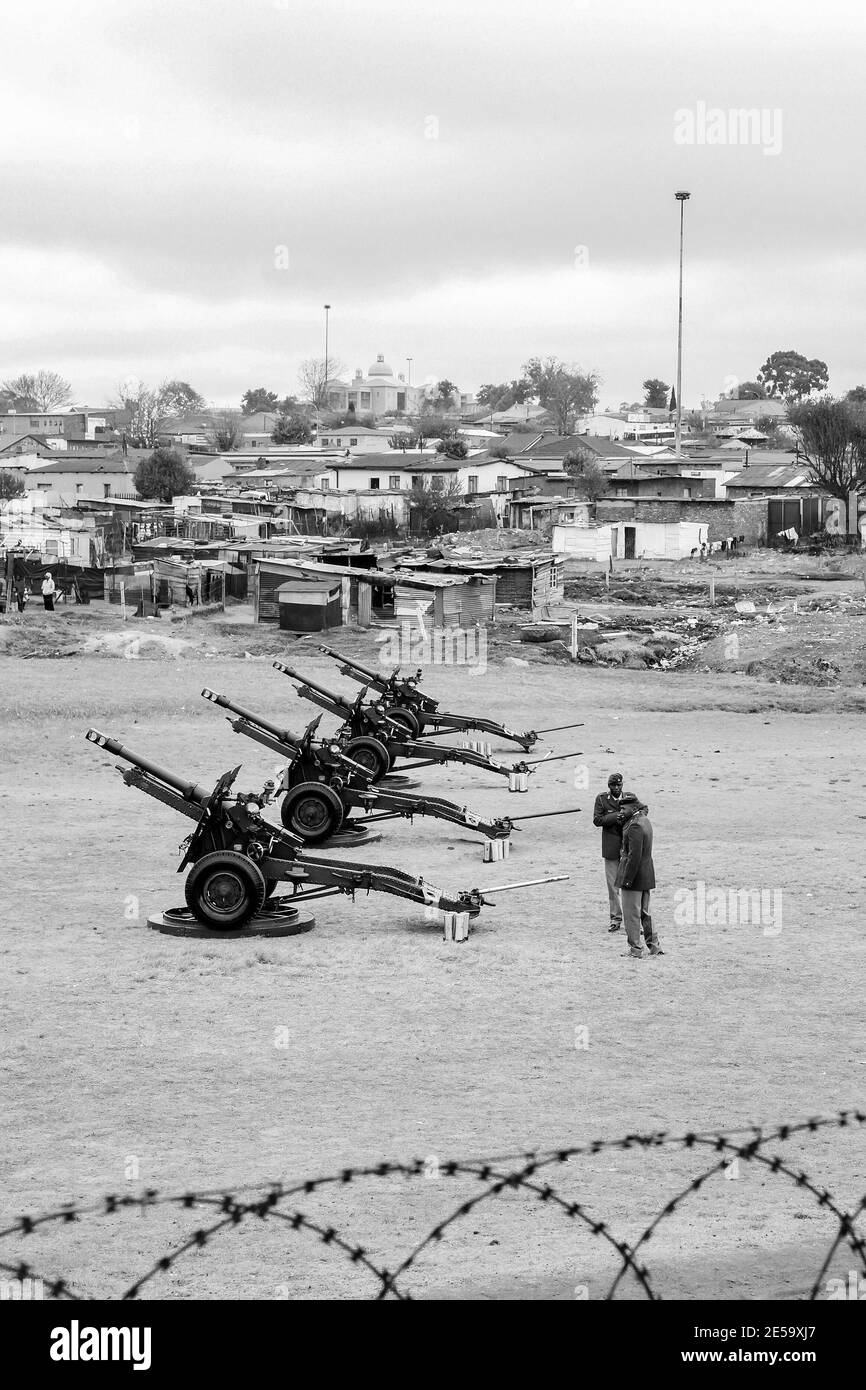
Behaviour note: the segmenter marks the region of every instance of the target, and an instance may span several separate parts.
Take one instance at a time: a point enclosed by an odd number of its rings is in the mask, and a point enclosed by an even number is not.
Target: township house
[[[134,499],[138,497],[134,482],[135,459],[125,459],[119,454],[97,453],[93,454],[73,452],[65,456],[54,457],[48,462],[43,457],[34,462],[22,476],[26,492],[42,492],[48,505],[74,505],[78,499],[97,500],[108,498]]]

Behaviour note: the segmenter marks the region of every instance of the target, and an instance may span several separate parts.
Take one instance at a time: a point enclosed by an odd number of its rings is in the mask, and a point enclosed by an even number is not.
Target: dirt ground
[[[198,692],[205,684],[296,728],[309,712],[265,659],[209,655],[200,642],[192,649],[113,660],[97,654],[2,659],[6,918],[2,936],[5,1093],[0,1227],[20,1216],[114,1193],[178,1192],[311,1177],[388,1159],[425,1158],[429,1177],[368,1179],[302,1195],[297,1207],[394,1268],[433,1225],[478,1191],[477,1179],[442,1175],[440,1160],[570,1145],[637,1132],[766,1126],[862,1105],[866,1078],[862,996],[866,949],[860,916],[866,741],[840,690],[772,684],[732,670],[671,673],[542,664],[430,669],[426,685],[452,710],[475,706],[516,726],[586,723],[545,746],[584,755],[538,769],[525,796],[509,795],[504,778],[437,767],[424,773],[424,787],[491,814],[580,806],[580,813],[527,823],[506,863],[482,864],[481,841],[436,821],[390,824],[369,856],[457,888],[568,873],[568,882],[502,895],[464,945],[446,944],[421,910],[386,896],[322,901],[311,933],[272,941],[180,940],[148,929],[146,914],[183,900],[174,852],[189,823],[124,785],[107,757],[83,738],[89,724],[202,783],[242,760],[241,788],[258,787],[277,759],[238,736]],[[656,1289],[666,1297],[804,1297],[835,1234],[835,1222],[803,1188],[744,1162],[735,1178],[714,1177],[661,1225],[644,1253]],[[527,1194],[506,1192],[459,1220],[405,1276],[404,1290],[419,1298],[603,1298],[620,1261],[600,1237]],[[162,1273],[142,1294],[162,1298],[369,1297],[378,1284],[336,1249],[282,1223],[247,1220]],[[200,1213],[159,1207],[58,1225],[0,1242],[0,1259],[66,1278],[85,1294],[114,1296],[203,1221]],[[610,935],[593,799],[614,767],[649,803],[656,834],[654,915],[666,955],[636,963],[624,957],[623,937]],[[712,1160],[678,1148],[610,1150],[568,1161],[548,1176],[559,1192],[629,1241]],[[825,1131],[775,1147],[850,1210],[865,1190],[863,1132]],[[688,924],[677,904],[698,887],[780,893],[773,923]],[[303,668],[333,679],[333,669],[306,644]],[[854,1257],[841,1252],[829,1272],[845,1277]],[[617,1296],[644,1297],[631,1279]]]

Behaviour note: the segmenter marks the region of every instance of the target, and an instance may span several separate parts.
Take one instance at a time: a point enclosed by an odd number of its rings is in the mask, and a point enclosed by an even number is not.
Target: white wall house
[[[64,457],[48,462],[36,460],[23,477],[25,491],[38,491],[60,495],[64,503],[73,504],[76,499],[99,500],[109,497],[133,499],[138,497],[135,486],[133,472],[124,460],[102,455],[92,456],[70,453]]]
[[[470,457],[460,463],[458,477],[462,491],[469,495],[510,491],[515,479],[522,481],[532,476],[531,471],[520,467],[517,463],[506,460],[481,458],[475,460]]]

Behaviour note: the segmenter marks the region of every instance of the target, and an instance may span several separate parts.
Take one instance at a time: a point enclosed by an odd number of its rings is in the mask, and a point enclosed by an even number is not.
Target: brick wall
[[[703,500],[679,501],[660,499],[631,500],[602,498],[596,504],[596,519],[600,522],[637,520],[656,523],[687,521],[707,524],[710,541],[724,539],[729,536],[744,536],[747,544],[765,543],[767,528],[767,500],[761,498],[715,501]]]

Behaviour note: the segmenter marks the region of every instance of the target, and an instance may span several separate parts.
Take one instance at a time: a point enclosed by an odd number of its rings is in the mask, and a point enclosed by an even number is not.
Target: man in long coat
[[[623,910],[623,923],[627,935],[630,957],[642,958],[644,954],[641,939],[642,930],[650,955],[663,955],[652,921],[650,909],[652,891],[656,885],[653,857],[653,829],[648,817],[648,807],[632,794],[622,796],[621,816],[624,822],[621,859],[615,883],[620,890]]]

